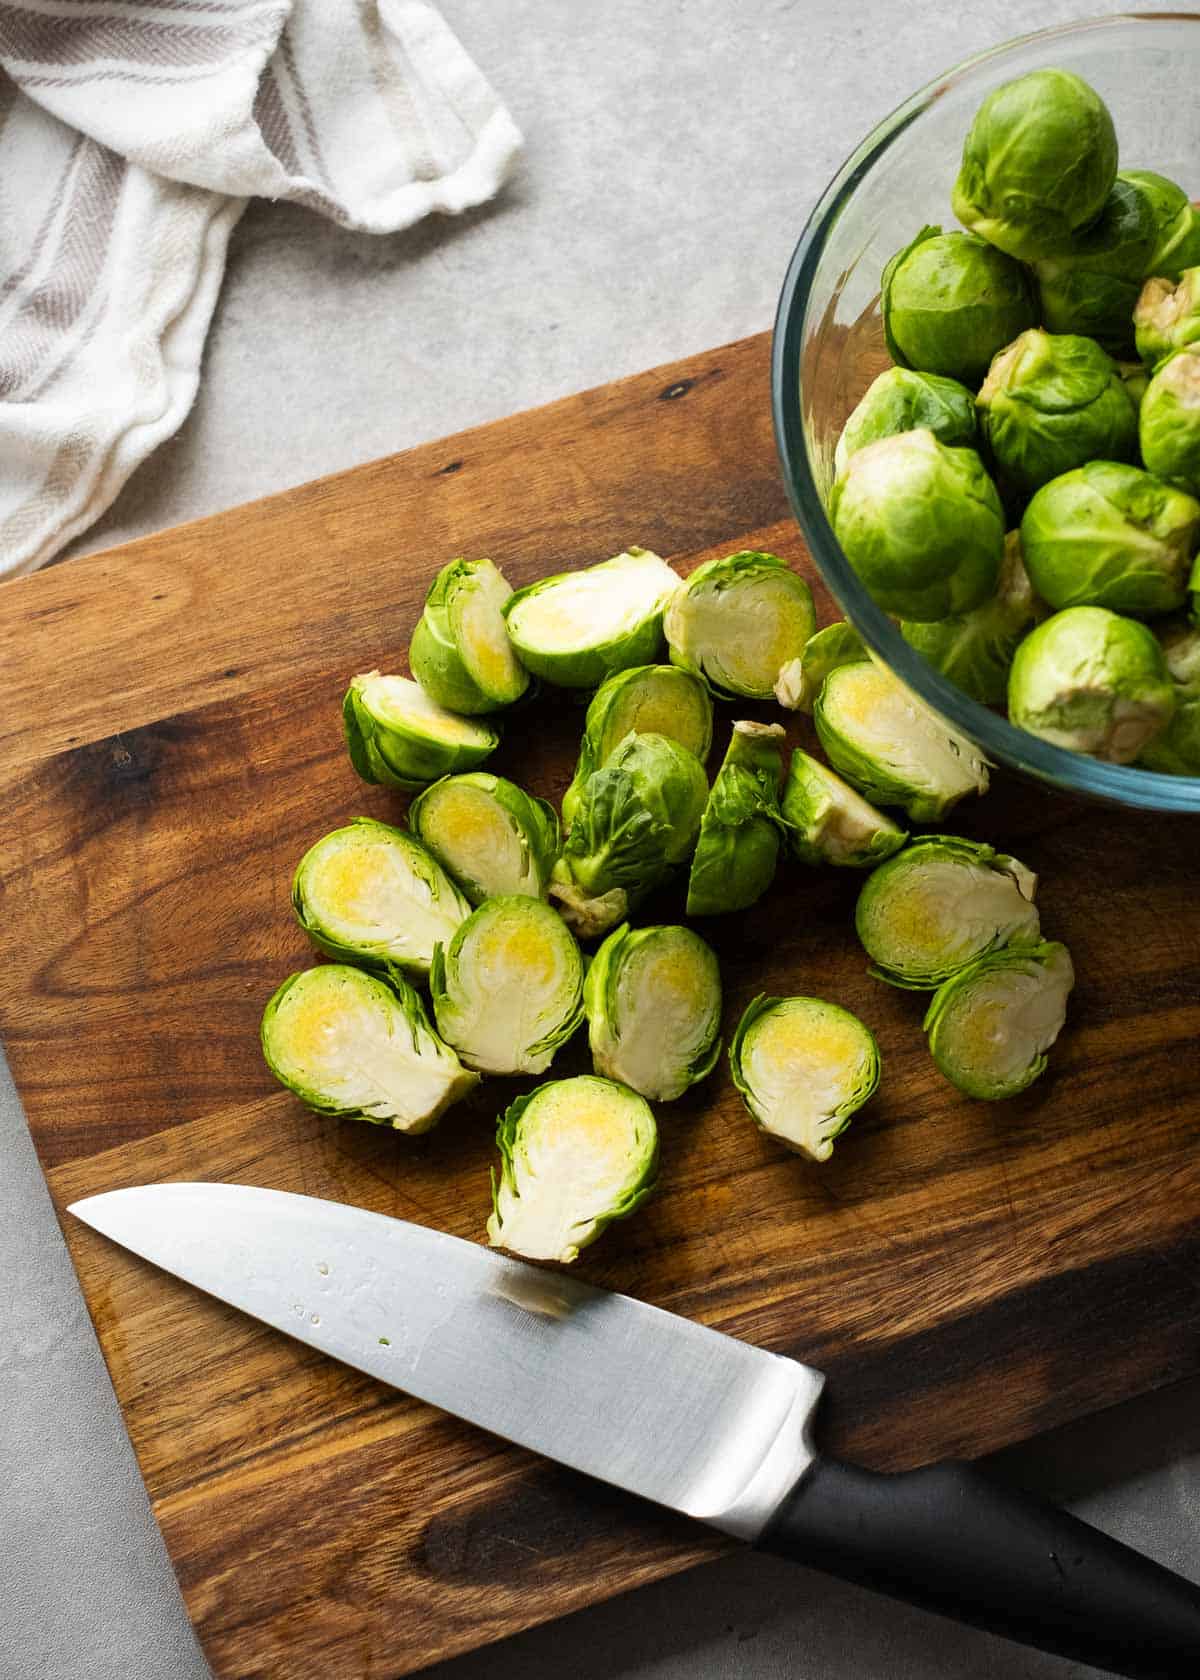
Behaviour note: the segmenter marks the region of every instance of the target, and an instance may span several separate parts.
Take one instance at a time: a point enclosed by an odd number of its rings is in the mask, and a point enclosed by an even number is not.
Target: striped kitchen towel
[[[491,198],[507,175],[522,141],[510,117],[451,31],[422,0],[0,0],[0,576],[33,570],[105,511],[136,466],[181,424],[196,393],[203,345],[222,277],[229,235],[250,196],[290,199],[352,228],[382,233],[404,228],[432,211],[456,213]]]

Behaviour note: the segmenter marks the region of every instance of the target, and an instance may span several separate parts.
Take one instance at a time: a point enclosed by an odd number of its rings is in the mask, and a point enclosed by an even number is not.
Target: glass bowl
[[[1200,778],[1171,776],[1099,761],[1043,742],[967,697],[915,652],[865,592],[833,535],[824,507],[833,479],[833,450],[844,421],[876,374],[889,364],[877,303],[883,264],[926,223],[956,226],[948,201],[966,133],[977,108],[991,88],[1038,67],[1053,66],[1074,71],[1095,86],[1112,110],[1124,167],[1152,168],[1194,191],[1200,168],[1200,14],[1120,15],[1036,32],[972,58],[914,94],[874,130],[851,155],[820,200],[801,235],[784,283],[774,331],[772,377],[775,432],[788,494],[814,561],[833,595],[871,648],[907,686],[983,750],[989,759],[1069,791],[1136,808],[1200,812]]]

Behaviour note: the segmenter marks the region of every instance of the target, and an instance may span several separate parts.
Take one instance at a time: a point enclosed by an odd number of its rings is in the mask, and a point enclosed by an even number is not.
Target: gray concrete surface
[[[532,0],[445,0],[444,11],[508,100],[530,143],[520,174],[498,204],[460,223],[429,224],[395,240],[348,236],[298,210],[256,205],[238,228],[196,411],[78,548],[101,547],[769,325],[786,258],[807,211],[843,155],[900,96],[958,58],[1024,29],[1088,14],[1092,7],[1058,0],[993,0],[973,5],[850,0],[827,6],[763,0],[613,0],[601,7]],[[0,1680],[202,1680],[207,1672],[188,1628],[10,1084],[0,1077],[0,1604]],[[1067,1680],[1086,1671],[936,1621],[804,1572],[744,1556],[659,1585],[444,1667],[441,1680],[597,1680],[737,1676],[744,1680]],[[1193,1575],[1200,1573],[1200,1385],[1134,1404],[1005,1456],[1001,1469],[1066,1500],[1103,1526]]]

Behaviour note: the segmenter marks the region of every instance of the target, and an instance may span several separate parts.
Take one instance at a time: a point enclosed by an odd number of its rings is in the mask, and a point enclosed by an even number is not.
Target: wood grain
[[[337,702],[354,670],[400,662],[431,569],[454,552],[491,553],[517,584],[642,541],[686,569],[714,552],[766,546],[809,568],[778,483],[766,401],[768,344],[758,338],[0,589],[0,651],[10,699],[1,724],[0,1023],[56,1204],[121,1184],[190,1177],[263,1184],[332,1197],[480,1239],[488,1207],[493,1120],[515,1083],[492,1080],[420,1140],[314,1117],[272,1083],[257,1053],[257,1016],[280,977],[310,958],[287,907],[291,869],[314,837],[359,811],[398,816],[404,801],[356,782],[341,748]],[[882,1090],[821,1170],[781,1153],[751,1126],[723,1070],[663,1115],[663,1192],[584,1257],[585,1275],[821,1366],[830,1376],[823,1437],[831,1448],[882,1468],[975,1454],[1200,1369],[1199,910],[1191,826],[1080,804],[1001,778],[955,825],[1010,848],[1040,872],[1044,927],[1073,948],[1080,982],[1051,1072],[1019,1100],[993,1107],[966,1102],[938,1078],[922,1048],[922,1000],[871,981],[849,929],[858,878],[789,866],[759,907],[707,929],[723,963],[727,1029],[757,990],[818,992],[859,1011],[878,1034],[886,1067]],[[511,1449],[282,1338],[142,1264],[67,1217],[63,1224],[190,1611],[221,1680],[386,1680],[711,1555],[723,1543],[671,1517]],[[547,697],[508,734],[495,766],[554,798],[570,779],[579,710]],[[679,917],[677,887],[646,906],[647,920]],[[575,1043],[555,1072],[587,1065]]]

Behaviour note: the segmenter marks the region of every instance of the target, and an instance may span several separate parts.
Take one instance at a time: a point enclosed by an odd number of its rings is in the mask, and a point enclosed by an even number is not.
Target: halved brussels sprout
[[[451,772],[472,769],[485,760],[499,744],[500,735],[496,726],[449,712],[430,698],[415,680],[372,671],[354,677],[344,698],[343,717],[347,747],[354,770],[366,781],[414,791]]]
[[[490,559],[468,560],[455,559],[441,570],[430,589],[408,653],[413,674],[429,696],[440,705],[457,713],[481,715],[514,703],[525,691],[530,679],[511,645],[502,611],[512,592],[510,585]]]
[[[1200,776],[1200,628],[1193,625],[1175,624],[1158,633],[1168,670],[1175,688],[1177,704],[1171,723],[1165,731],[1151,742],[1138,761],[1144,767],[1161,773]]]
[[[944,234],[939,226],[925,226],[910,244],[894,255],[884,269],[881,281],[881,306],[886,343],[896,363],[977,386],[995,353],[1038,320],[1028,276],[1020,264],[980,238],[957,231]],[[944,437],[947,444],[974,442],[973,425],[967,435]],[[930,424],[915,419],[913,425]]]
[[[853,454],[831,492],[829,511],[835,535],[864,586],[883,611],[918,621],[933,621],[975,607],[995,589],[1002,554],[1005,526],[1000,500],[978,454],[973,449],[944,447],[929,430],[919,429],[878,440]]]
[[[981,955],[1006,945],[1036,942],[1040,931],[1039,914],[1033,902],[1038,878],[1022,864],[989,846],[950,836],[926,836],[913,841],[906,849],[880,866],[865,882],[856,907],[856,932],[872,963],[871,973],[895,986],[913,990],[932,989]]]
[[[1035,328],[1024,333],[995,358],[977,399],[983,433],[1004,485],[1021,495],[1029,495],[1053,478],[1093,460],[1132,461],[1137,449],[1137,409],[1112,359],[1093,340],[1076,335],[1054,335]]]
[[[1008,674],[1016,647],[1043,610],[1033,590],[1022,557],[1020,534],[1015,531],[1008,533],[995,595],[969,611],[932,624],[902,622],[900,629],[906,641],[949,680],[969,696],[986,705],[1000,704],[1006,696]]]
[[[626,1085],[652,1101],[673,1101],[712,1070],[720,1051],[722,992],[717,959],[709,946],[691,929],[680,926],[657,926],[633,930],[625,923],[606,938],[589,966],[583,990],[591,1051],[597,1072]]]
[[[839,667],[828,676],[814,708],[814,721],[820,742],[833,767],[863,795],[882,805],[902,805],[914,822],[938,822],[965,795],[986,792],[989,784],[987,765],[974,746],[924,705],[890,673],[872,661]]]
[[[1193,493],[1200,496],[1200,343],[1181,350],[1165,360],[1148,383],[1139,412],[1139,433],[1143,460],[1149,470],[1162,478],[1177,482]]]
[[[768,699],[782,667],[798,655],[816,626],[810,586],[779,557],[764,552],[743,551],[706,562],[693,572],[667,606],[663,621],[672,663],[704,679],[714,694]]]
[[[680,742],[703,764],[710,750],[712,730],[712,702],[703,680],[671,664],[644,666],[618,672],[601,684],[588,706],[577,767],[562,802],[563,824],[570,828],[586,779],[596,770],[603,767],[629,733],[658,733]]]
[[[800,749],[794,750],[781,804],[781,813],[793,853],[802,863],[870,869],[902,848],[909,835],[858,794],[834,772]]]
[[[553,576],[513,593],[503,609],[510,639],[526,669],[550,683],[569,688],[593,688],[614,671],[647,664],[655,658],[662,643],[662,609],[679,586],[679,576],[657,554],[635,547],[591,568]]]
[[[737,1027],[730,1049],[731,1075],[752,1117],[763,1131],[792,1150],[818,1162],[831,1157],[834,1140],[846,1129],[852,1116],[876,1090],[880,1076],[880,1055],[872,1032],[854,1015],[837,1005],[812,997],[773,998],[763,995],[752,1000]]]
[[[1157,276],[1148,279],[1140,291],[1133,317],[1137,351],[1147,367],[1153,369],[1167,356],[1187,345],[1200,341],[1200,266],[1184,270],[1177,283]]]
[[[1018,647],[1010,674],[1008,699],[1010,722],[1053,744],[1118,764],[1132,763],[1170,723],[1175,707],[1175,695],[1160,646],[1147,626],[1101,607],[1081,606],[1058,612],[1032,631]]]
[[[973,392],[955,379],[896,365],[877,375],[847,420],[835,447],[834,470],[840,475],[853,452],[878,439],[915,429],[928,429],[947,446],[973,445],[978,437]],[[996,349],[1015,335],[1015,331],[997,341]],[[990,360],[990,354],[983,359],[981,373]]]
[[[740,721],[734,723],[729,748],[706,801],[689,875],[687,906],[688,915],[713,915],[744,909],[756,902],[774,879],[782,830],[778,799],[783,766],[778,744],[786,734],[783,726]]]
[[[1120,178],[1137,185],[1150,203],[1156,221],[1156,240],[1143,270],[1143,277],[1160,276],[1174,280],[1187,268],[1200,264],[1200,217],[1185,191],[1175,183],[1152,171],[1140,170],[1120,171]]]
[[[1073,965],[1065,945],[1046,942],[999,950],[983,956],[947,980],[934,995],[924,1022],[931,1054],[940,1072],[965,1095],[985,1100],[1002,1099],[1021,1093],[1043,1072],[1047,1062],[1046,1053],[1058,1037],[1065,1020],[1066,1002],[1074,981]]]
[[[1114,356],[1130,353],[1134,344],[1132,316],[1159,231],[1153,200],[1140,183],[1118,174],[1098,219],[1075,236],[1068,250],[1035,263],[1042,323],[1051,333],[1087,335]]]
[[[965,141],[960,171],[951,196],[954,214],[966,227],[1021,261],[1033,262],[1069,248],[1073,235],[1101,214],[1117,173],[1118,149],[1111,115],[1096,90],[1072,72],[1043,67],[994,89],[981,104]]]
[[[506,779],[484,771],[443,778],[416,797],[408,810],[409,827],[461,888],[473,906],[500,894],[518,893],[544,898],[560,848],[559,818],[551,805]]]
[[[557,1049],[571,1037],[583,1019],[583,963],[579,948],[560,916],[544,901],[520,893],[489,898],[461,924],[450,943],[436,950],[429,984],[438,1030],[468,1067],[494,1074],[540,1074],[548,1068]]]
[[[489,1244],[525,1258],[568,1264],[613,1221],[632,1214],[654,1189],[658,1155],[657,1129],[648,1103],[633,1090],[601,1078],[587,1075],[546,1083],[529,1095],[516,1099],[497,1124],[497,1143],[501,1158],[499,1179],[493,1173],[493,1212],[486,1225]]]
[[[435,858],[417,839],[396,828],[366,816],[324,835],[304,854],[293,877],[292,900],[298,921],[318,949],[331,956],[385,970],[398,969],[421,979],[428,975],[436,945],[449,941],[470,912],[470,906]]]
[[[418,995],[398,973],[379,978],[349,965],[329,964],[291,975],[268,1002],[262,1019],[261,1038],[265,1059],[275,1077],[318,1113],[371,1122],[413,1135],[427,1131],[446,1109],[480,1082],[430,1027]]]
[[[799,656],[783,668],[775,686],[776,700],[785,708],[811,714],[816,699],[829,672],[841,665],[863,661],[870,657],[866,646],[856,629],[846,621],[839,621],[816,632],[809,638]]]
[[[709,789],[703,766],[684,746],[660,734],[649,732],[629,734],[605,766],[594,772],[583,785],[569,833],[552,877],[551,896],[560,902],[567,923],[581,938],[598,937],[626,918],[628,911],[665,879],[671,868],[685,860],[693,849]]]
[[[1052,480],[1033,495],[1021,523],[1021,540],[1032,585],[1053,609],[1092,604],[1136,617],[1149,617],[1178,609],[1186,601],[1188,576],[1200,532],[1200,502],[1140,468],[1098,459]]]

